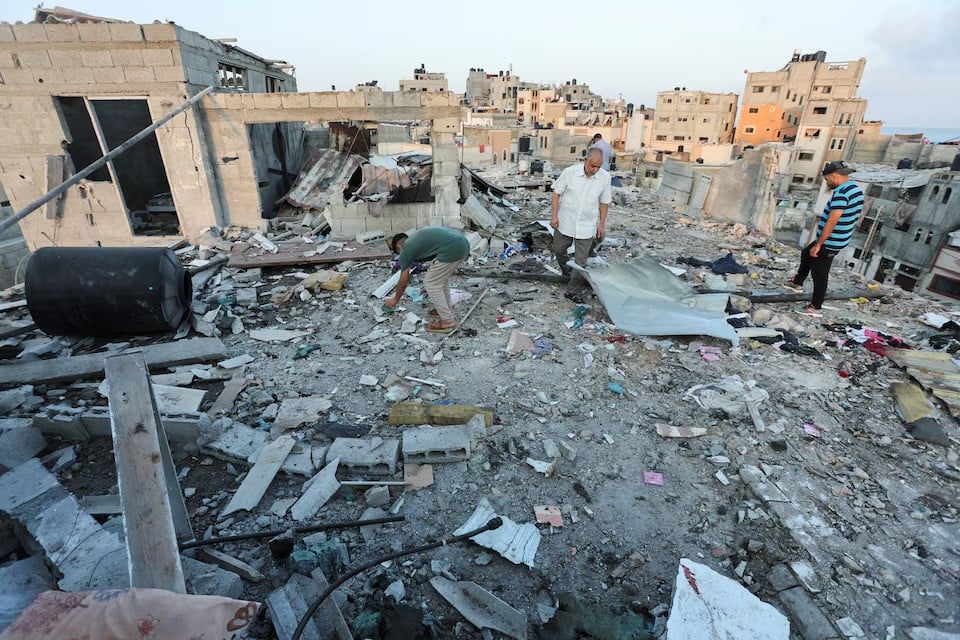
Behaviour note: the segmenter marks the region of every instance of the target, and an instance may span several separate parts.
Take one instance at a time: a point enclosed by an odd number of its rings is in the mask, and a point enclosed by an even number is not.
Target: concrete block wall
[[[327,215],[333,234],[338,237],[352,238],[359,233],[369,231],[384,231],[389,235],[425,226],[438,225],[443,223],[436,222],[435,203],[405,203],[387,204],[383,209],[383,214],[380,218],[370,214],[367,202],[354,202],[349,204],[339,203],[340,197],[329,205]],[[445,226],[458,226],[459,215],[456,220],[447,220]]]

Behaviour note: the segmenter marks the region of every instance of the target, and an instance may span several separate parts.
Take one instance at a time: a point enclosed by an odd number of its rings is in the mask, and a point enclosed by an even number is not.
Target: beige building
[[[806,103],[803,115],[800,120],[796,138],[794,142],[798,152],[796,160],[791,167],[792,183],[819,186],[823,166],[828,162],[845,159],[850,151],[850,146],[861,127],[867,104],[865,100],[854,98],[849,99],[813,99]]]
[[[592,109],[600,109],[603,105],[603,101],[601,97],[591,91],[589,85],[578,83],[576,79],[564,82],[562,86],[558,87],[558,94],[561,99],[570,104],[581,104],[588,105]]]
[[[658,161],[669,155],[675,159],[695,160],[710,152],[709,147],[732,147],[738,96],[733,93],[713,93],[678,88],[658,93],[652,132],[653,137],[650,146]]]
[[[364,83],[355,85],[354,91],[361,92],[370,92],[374,93],[383,92],[382,88],[378,86],[378,81],[375,80]]]
[[[558,119],[556,107],[548,117],[545,106],[552,103],[563,104],[564,114],[567,106],[562,103],[562,99],[559,95],[559,91],[555,88],[547,86],[533,87],[522,87],[518,89],[517,110],[517,123],[524,126],[531,127],[539,124],[545,126],[552,119]]]
[[[812,102],[836,101],[857,100],[857,93],[866,62],[863,57],[855,61],[828,62],[824,51],[803,55],[797,49],[788,63],[779,71],[747,73],[738,128],[734,142],[741,146],[758,146],[766,142],[791,142],[797,137],[801,121],[807,114]],[[837,107],[834,111],[848,113],[849,107]]]
[[[106,21],[77,24],[0,24],[0,183],[16,212],[210,85],[217,89],[54,201],[19,222],[29,249],[45,246],[165,246],[182,239],[197,239],[207,226],[259,228],[303,162],[301,136],[305,122],[432,121],[431,143],[433,156],[432,202],[387,205],[391,218],[366,220],[359,204],[332,212],[334,231],[348,233],[366,229],[368,222],[382,228],[459,223],[459,160],[454,138],[460,127],[462,110],[455,94],[383,92],[338,92],[296,93],[296,79],[263,58],[172,24],[144,24]]]
[[[444,93],[449,91],[447,80],[444,73],[430,72],[426,71],[425,65],[422,65],[418,68],[414,69],[413,79],[403,79],[399,81],[400,92],[421,92]]]

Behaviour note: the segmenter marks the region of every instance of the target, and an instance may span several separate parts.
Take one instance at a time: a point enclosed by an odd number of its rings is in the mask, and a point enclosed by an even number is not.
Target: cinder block
[[[351,107],[358,108],[362,108],[366,106],[366,100],[362,92],[336,92],[338,108],[347,108]]]
[[[0,42],[14,42],[15,38],[12,26],[11,24],[4,22],[0,22]]]
[[[27,85],[36,83],[31,70],[27,69],[6,69],[2,71],[4,83],[10,85]]]
[[[135,23],[109,23],[109,29],[112,41],[141,41],[144,39],[140,25]]]
[[[396,472],[396,468],[399,458],[400,441],[395,439],[380,440],[372,439],[337,438],[327,452],[327,461],[340,457],[340,466],[348,471],[373,475],[392,475]]]
[[[46,42],[47,38],[45,26],[41,24],[16,24],[12,25],[14,36],[18,42]]]
[[[77,25],[72,24],[51,24],[45,25],[47,38],[49,42],[76,42],[80,40]]]
[[[82,51],[81,56],[82,66],[87,67],[113,67],[113,61],[110,52],[105,50],[94,50],[92,51]]]
[[[123,72],[127,82],[133,84],[154,83],[156,80],[152,67],[124,67]]]
[[[124,67],[132,66],[140,67],[144,65],[144,60],[141,51],[136,49],[114,49],[110,52],[114,66]]]
[[[184,82],[185,76],[182,67],[176,66],[158,66],[152,68],[157,82]]]
[[[81,52],[76,50],[62,50],[52,49],[47,52],[51,63],[55,67],[63,68],[66,67],[79,67],[83,65]]]
[[[62,70],[66,83],[71,84],[96,84],[96,79],[93,69],[85,67],[77,67],[62,68]]]
[[[819,608],[816,603],[803,587],[795,587],[781,592],[779,596],[793,623],[797,632],[806,640],[828,640],[841,637],[830,620]]]
[[[65,78],[61,69],[51,68],[46,68],[44,69],[33,69],[32,72],[35,81],[39,84],[48,84],[61,85],[66,83]]]
[[[159,48],[157,49],[145,49],[140,52],[144,65],[156,67],[169,66],[175,64],[172,51],[166,48]]]
[[[123,84],[127,82],[122,68],[108,67],[99,67],[93,69],[96,84]]]
[[[309,97],[310,108],[337,108],[337,92],[312,92],[307,94]]]
[[[455,426],[422,427],[406,429],[403,434],[403,457],[405,463],[422,464],[456,462],[468,460],[471,453],[471,438],[465,425],[453,425]]]
[[[145,40],[152,42],[172,42],[177,40],[177,27],[173,24],[146,24],[142,26],[142,32]]]
[[[284,109],[306,109],[310,107],[310,99],[309,94],[303,93],[281,93],[281,102]]]
[[[256,110],[257,109],[282,109],[282,101],[281,94],[256,93],[252,94]]]
[[[80,415],[71,415],[60,414],[50,417],[43,415],[34,416],[33,426],[45,435],[56,436],[68,441],[88,441],[91,435],[84,426]],[[106,433],[101,435],[110,435],[109,414],[106,418],[107,424]]]
[[[23,50],[16,53],[22,67],[29,68],[39,67],[42,68],[48,68],[52,65],[50,59],[46,51],[42,50]]]
[[[90,42],[111,42],[109,24],[105,23],[85,23],[77,25],[80,38],[81,41]]]
[[[394,105],[392,97],[392,93],[384,92],[361,92],[364,96],[366,106],[370,108],[393,108]]]

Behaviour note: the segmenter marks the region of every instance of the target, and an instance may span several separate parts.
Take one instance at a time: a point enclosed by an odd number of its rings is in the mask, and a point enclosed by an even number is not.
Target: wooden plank
[[[494,412],[478,406],[462,405],[436,405],[406,402],[399,402],[392,405],[388,423],[398,425],[420,425],[424,424],[439,425],[454,425],[465,424],[475,415],[480,414],[484,416],[485,426],[492,426]]]
[[[104,371],[105,358],[114,354],[106,352],[23,363],[9,364],[0,366],[0,384],[58,382],[101,377]],[[226,350],[222,342],[216,338],[198,338],[167,343],[162,343],[145,346],[140,349],[148,367],[156,369],[200,362],[220,360],[226,356]]]
[[[292,436],[285,435],[279,437],[265,447],[252,468],[222,513],[223,517],[240,510],[251,511],[260,501],[296,442]]]
[[[207,413],[209,417],[214,417],[221,412],[229,411],[235,403],[236,399],[248,383],[248,380],[243,376],[239,376],[231,379],[226,383],[223,390],[210,408]]]
[[[104,364],[109,387],[109,400],[117,470],[129,563],[131,586],[163,589],[177,593],[186,593],[184,578],[160,446],[162,426],[150,384],[148,369],[143,353],[135,352],[107,357]]]
[[[178,541],[182,542],[195,539],[193,532],[179,480],[178,473],[171,454],[165,425],[158,414],[157,427],[159,446],[164,474],[163,475],[168,497],[176,535]],[[160,411],[154,404],[154,408],[156,412]],[[154,403],[157,397],[154,395]]]
[[[307,256],[303,254],[316,250],[317,244],[298,241],[276,242],[279,250],[276,254],[265,252],[259,245],[243,244],[235,245],[231,252],[230,259],[227,266],[232,268],[275,267],[308,264],[330,264],[353,260],[365,261],[369,260],[390,259],[393,255],[385,243],[379,242],[363,246],[355,241],[346,241],[343,249],[339,250],[331,247],[319,255]]]

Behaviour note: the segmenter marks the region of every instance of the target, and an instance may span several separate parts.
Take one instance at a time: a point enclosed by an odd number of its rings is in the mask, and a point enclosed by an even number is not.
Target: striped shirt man
[[[822,243],[823,248],[836,252],[847,246],[854,232],[863,209],[864,199],[864,194],[858,185],[848,178],[845,182],[835,188],[820,217],[817,230],[817,236],[819,240],[829,218],[831,211],[839,210],[843,212],[829,236]]]

